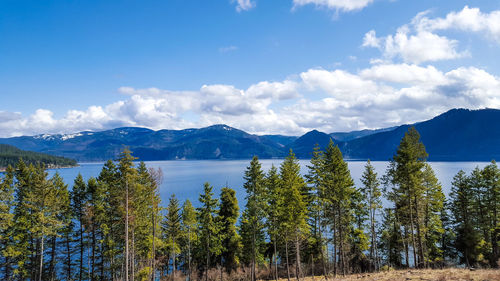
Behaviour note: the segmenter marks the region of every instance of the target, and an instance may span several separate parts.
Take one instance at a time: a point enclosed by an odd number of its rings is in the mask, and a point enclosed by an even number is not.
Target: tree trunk
[[[288,250],[288,239],[286,239],[285,244],[285,248],[286,260],[287,276],[287,280],[290,281],[290,271],[289,267]]]
[[[56,242],[56,238],[54,235],[51,239],[51,257],[49,269],[49,273],[50,279],[51,281],[55,280],[55,266]]]
[[[296,279],[299,281],[302,274],[301,266],[300,253],[300,243],[298,233],[296,233],[295,245],[296,251]]]
[[[72,262],[71,255],[70,238],[69,230],[66,234],[66,239],[67,261],[67,280],[72,280],[71,264]]]
[[[277,245],[276,236],[273,242],[274,250],[274,260],[275,266],[274,264],[275,268],[275,280],[278,280],[278,274],[277,257]]]
[[[79,221],[80,227],[80,265],[79,276],[79,280],[82,281],[83,279],[83,262],[84,251],[83,232],[83,220],[81,216]]]
[[[44,242],[43,231],[42,233],[40,245],[40,255],[39,272],[38,281],[42,281],[43,269],[43,265],[44,247]]]
[[[95,230],[96,228],[93,222],[92,223],[92,228],[93,226],[92,233],[92,261],[91,268],[92,266],[91,275],[91,280],[95,280],[95,257],[96,239]]]
[[[156,211],[154,197],[153,192],[151,193],[152,205],[152,210],[153,230],[152,249],[151,265],[152,271],[152,281],[155,281],[155,273],[156,269],[155,268],[156,264],[155,257],[156,251],[155,247],[156,229]]]
[[[126,183],[126,194],[125,207],[126,211],[125,224],[125,281],[129,281],[129,244],[128,237],[129,235],[128,230],[129,210],[128,206],[129,196],[128,183]]]

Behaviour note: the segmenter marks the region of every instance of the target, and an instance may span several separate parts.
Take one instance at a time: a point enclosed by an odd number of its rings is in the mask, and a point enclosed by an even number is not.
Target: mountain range
[[[140,160],[207,159],[249,159],[256,154],[263,159],[285,157],[291,148],[299,158],[310,158],[313,147],[318,143],[323,149],[331,139],[341,148],[345,158],[360,160],[388,160],[393,156],[401,139],[410,126],[414,126],[420,132],[422,140],[429,154],[429,160],[440,161],[489,161],[493,159],[500,159],[500,110],[494,109],[469,110],[465,109],[453,109],[432,119],[422,122],[375,130],[367,130],[348,132],[325,133],[314,130],[301,136],[265,135],[254,135],[226,125],[215,125],[198,129],[172,130],[162,130],[156,131],[144,128],[126,127],[97,132],[86,131],[74,134],[65,134],[26,136],[7,138],[0,138],[0,143],[12,145],[22,149],[62,156],[75,159],[80,162],[103,161],[109,159],[115,159],[124,147],[128,146]]]

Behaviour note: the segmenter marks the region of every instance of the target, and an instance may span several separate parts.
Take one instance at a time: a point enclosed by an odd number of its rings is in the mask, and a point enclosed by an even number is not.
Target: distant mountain
[[[143,128],[127,127],[98,132],[82,132],[74,134],[26,136],[0,139],[0,143],[12,145],[25,150],[29,150],[76,159],[81,162],[88,161],[102,161],[116,158],[124,147],[128,146],[139,160],[205,159],[249,159],[256,154],[261,158],[282,158],[288,154],[289,149],[293,149],[298,158],[310,158],[316,142],[323,149],[332,137],[347,159],[357,159],[388,160],[393,156],[402,137],[411,125],[404,125],[396,127],[374,130],[367,130],[328,134],[314,130],[299,137],[278,135],[255,135],[224,125],[215,125],[206,128],[178,130],[162,130],[156,131]],[[427,121],[413,124],[419,132],[430,156],[429,160],[444,161],[464,161],[500,159],[500,110],[492,109],[476,110],[454,109]]]
[[[313,149],[317,143],[321,149],[325,149],[329,142],[332,137],[325,133],[314,130],[305,134],[297,139],[293,142],[286,146],[286,150],[292,149],[295,154],[297,158],[311,158]]]
[[[438,161],[489,161],[493,159],[500,159],[500,110],[494,109],[473,110],[461,109],[453,109],[430,120],[414,124],[413,125],[421,135],[421,140],[424,144],[429,155],[429,160]],[[346,158],[357,159],[388,160],[393,156],[403,136],[411,125],[402,125],[390,131],[378,133],[339,144]]]
[[[388,127],[390,128],[386,128],[371,130],[367,129],[363,130],[347,132],[335,132],[330,134],[331,137],[337,141],[342,142],[346,142],[355,139],[363,137],[382,132],[392,131],[393,130],[398,127]]]
[[[125,127],[99,132],[84,132],[67,135],[41,135],[29,137],[17,137],[0,139],[0,143],[10,144],[22,148],[46,153],[74,158],[81,162],[86,161],[102,161],[108,159],[116,159],[123,148],[127,145],[140,160],[205,159],[246,159],[258,155],[262,158],[284,157],[286,155],[282,146],[271,138],[252,135],[240,130],[224,125],[214,125],[209,127],[198,129],[172,130],[165,130],[155,131],[143,128]]]
[[[10,145],[4,144],[0,144],[0,168],[1,170],[5,169],[8,165],[15,166],[18,162],[21,157],[25,163],[30,164],[42,163],[49,167],[75,166],[77,163],[75,160],[36,152],[22,150]]]

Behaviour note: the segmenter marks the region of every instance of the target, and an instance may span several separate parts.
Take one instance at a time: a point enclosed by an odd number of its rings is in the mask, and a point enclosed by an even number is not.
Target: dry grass
[[[411,270],[397,270],[377,273],[355,274],[344,277],[337,276],[337,278],[329,277],[328,281],[338,280],[349,281],[401,281],[399,280],[408,281],[414,280],[427,281],[442,281],[446,280],[467,281],[500,281],[500,270],[494,270],[492,269],[488,270],[482,269],[471,271],[468,269],[463,269],[452,268],[448,269],[439,269]],[[321,276],[315,276],[314,281],[325,281],[325,278]],[[306,277],[300,281],[313,281],[312,277]],[[281,281],[286,281],[286,279],[281,279]]]

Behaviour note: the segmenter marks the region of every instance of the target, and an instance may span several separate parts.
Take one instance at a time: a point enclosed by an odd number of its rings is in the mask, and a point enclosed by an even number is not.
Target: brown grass
[[[447,280],[464,281],[500,281],[500,270],[488,269],[490,270],[480,269],[473,271],[468,270],[470,269],[463,269],[451,268],[449,269],[429,269],[419,270],[415,269],[407,270],[398,270],[375,273],[357,274],[350,275],[343,277],[337,275],[337,278],[329,277],[328,281],[338,280],[349,281],[401,281],[399,280],[407,281],[416,280],[425,281],[443,281]],[[325,281],[324,276],[315,276],[314,281]],[[302,278],[301,281],[313,281],[312,277],[308,277],[306,278]],[[281,281],[286,281],[286,279],[281,279]],[[297,279],[290,279],[293,281]]]

